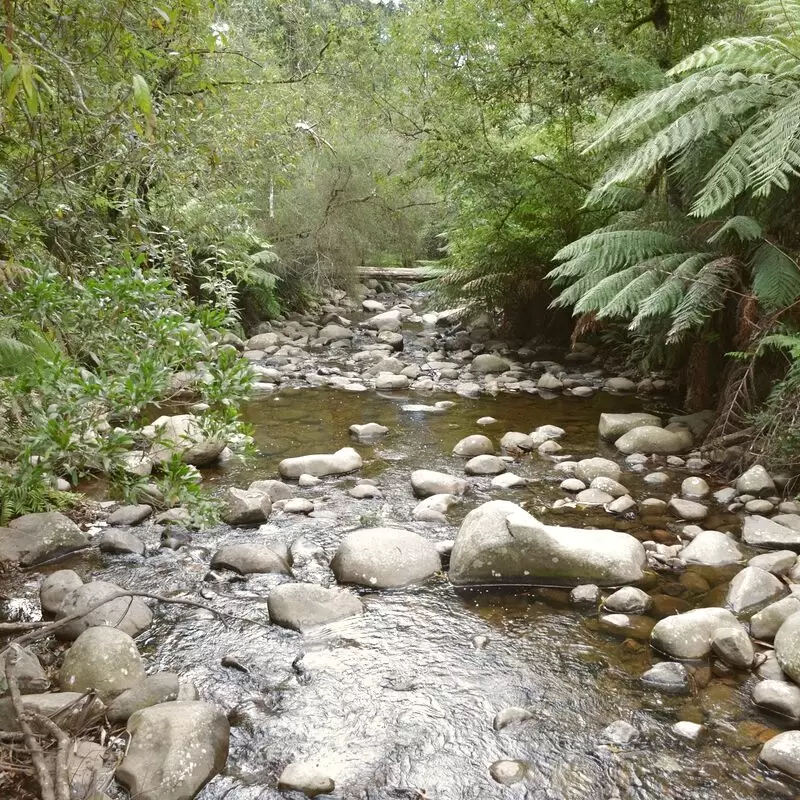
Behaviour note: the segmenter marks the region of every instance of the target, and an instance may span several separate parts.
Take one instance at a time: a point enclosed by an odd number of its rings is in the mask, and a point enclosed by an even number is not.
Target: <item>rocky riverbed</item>
[[[237,799],[292,797],[478,799],[491,798],[789,798],[800,790],[800,627],[800,508],[783,491],[785,478],[756,467],[729,484],[713,476],[711,455],[693,449],[713,420],[707,413],[683,418],[668,407],[669,381],[618,374],[586,347],[565,354],[531,346],[511,350],[479,322],[464,328],[453,312],[426,312],[418,295],[384,295],[366,287],[357,301],[336,293],[318,315],[267,325],[249,341],[228,340],[258,372],[256,395],[244,411],[255,432],[256,455],[245,460],[198,432],[190,415],[166,416],[154,422],[154,445],[131,457],[131,468],[143,472],[176,448],[225,502],[226,525],[196,533],[183,528],[180,508],[157,520],[148,505],[105,508],[81,527],[57,515],[21,517],[0,538],[0,554],[24,568],[7,571],[0,613],[5,619],[59,618],[89,612],[57,631],[62,644],[38,640],[19,653],[15,668],[27,702],[82,739],[70,771],[76,794],[93,783],[109,797]],[[116,595],[118,587],[198,604],[188,606]],[[8,698],[0,700],[0,729],[15,729]]]

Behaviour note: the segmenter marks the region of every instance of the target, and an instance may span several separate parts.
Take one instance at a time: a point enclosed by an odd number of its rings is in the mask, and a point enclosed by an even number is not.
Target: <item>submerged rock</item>
[[[268,599],[268,608],[271,621],[280,626],[303,632],[313,628],[363,613],[363,605],[357,596],[350,591],[339,588],[330,588],[308,583],[290,584],[279,585],[270,591]]]
[[[362,458],[354,448],[347,447],[339,450],[332,454],[315,454],[284,459],[279,463],[279,471],[282,476],[295,479],[305,474],[320,477],[329,475],[344,474],[352,472],[361,468],[363,464]]]
[[[646,413],[601,413],[597,430],[602,438],[609,441],[614,441],[635,428],[643,426],[660,427],[661,423],[660,418],[654,415]]]
[[[411,482],[413,491],[416,497],[421,498],[439,494],[464,495],[468,489],[468,484],[466,480],[443,473],[428,470],[415,470],[411,475]]]
[[[229,569],[241,574],[264,573],[271,573],[290,574],[290,568],[283,556],[265,545],[245,543],[224,546],[217,551],[211,561],[211,568],[216,569]]]
[[[459,530],[451,557],[450,578],[453,583],[465,585],[510,582],[569,585],[591,582],[603,585],[610,585],[634,582],[641,579],[646,561],[644,550],[640,542],[630,535],[608,530],[578,529],[544,525],[515,504],[505,501],[490,501],[468,513]]]
[[[647,687],[670,694],[688,694],[690,689],[690,680],[688,671],[684,664],[673,662],[659,662],[644,673],[641,678],[642,683]]]

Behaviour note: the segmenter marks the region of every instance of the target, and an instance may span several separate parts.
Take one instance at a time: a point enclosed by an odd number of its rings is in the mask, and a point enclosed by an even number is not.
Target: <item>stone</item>
[[[511,452],[520,451],[530,451],[535,447],[533,438],[526,434],[512,431],[504,434],[500,441],[500,446],[503,450]]]
[[[589,485],[596,477],[608,477],[615,481],[618,481],[622,473],[620,466],[615,462],[605,458],[595,457],[594,458],[584,459],[578,462],[575,471],[575,476]]]
[[[253,525],[265,522],[271,513],[272,503],[268,495],[258,491],[241,489],[234,487],[226,489],[222,499],[223,504],[222,515],[223,521],[232,526]]]
[[[670,480],[670,476],[663,472],[657,471],[646,474],[643,479],[646,484],[651,485],[662,485],[668,483]]]
[[[646,413],[629,413],[625,414],[609,413],[601,413],[598,425],[599,436],[608,441],[614,441],[635,428],[646,425],[660,427],[661,423],[660,418],[654,415]]]
[[[317,486],[322,483],[321,479],[315,476],[308,474],[301,474],[298,479],[298,486],[302,488],[308,488],[312,487]]]
[[[775,680],[783,682],[788,682],[788,678],[781,668],[773,651],[768,651],[763,654],[763,661],[756,669],[756,673],[760,680]]]
[[[371,422],[364,424],[354,424],[349,427],[349,432],[360,441],[368,442],[373,441],[385,435],[389,432],[389,427]]]
[[[604,384],[605,389],[612,392],[632,392],[636,391],[636,383],[627,378],[621,377],[613,377],[606,380]]]
[[[747,670],[751,668],[755,657],[754,649],[749,636],[741,626],[726,628],[719,628],[715,630],[711,643],[713,652],[729,667],[733,669]]]
[[[771,680],[765,680],[756,684],[753,689],[753,700],[756,705],[771,712],[778,714],[791,720],[794,725],[800,722],[800,687],[785,681]]]
[[[775,484],[772,478],[763,466],[758,464],[751,467],[736,480],[735,487],[738,494],[747,494],[759,497],[771,495],[775,494],[776,490]]]
[[[214,776],[223,770],[227,761],[230,727],[226,716],[219,707],[203,702],[178,702],[155,705],[135,712],[128,720],[127,729],[131,736],[124,758],[116,770],[116,777],[136,800],[190,800]]]
[[[408,388],[411,382],[407,375],[395,374],[387,372],[380,372],[375,379],[375,389],[379,391],[389,391],[400,390]]]
[[[717,567],[739,563],[743,560],[743,556],[736,542],[731,536],[719,531],[700,531],[689,544],[680,551],[679,558],[684,564],[695,564],[704,566]]]
[[[601,738],[612,743],[620,745],[626,745],[638,738],[640,734],[637,728],[623,720],[617,720],[605,728],[601,733]]]
[[[527,709],[518,707],[509,707],[497,713],[493,719],[493,730],[501,730],[511,725],[522,723],[535,718],[535,714]]]
[[[679,614],[669,616],[657,622],[651,633],[651,644],[657,650],[671,657],[682,660],[691,660],[704,658],[711,652],[711,643],[716,632],[721,629],[742,627],[732,612],[722,608],[709,607],[695,609]]]
[[[265,545],[254,543],[243,543],[223,546],[214,554],[210,565],[212,569],[228,569],[242,574],[265,573],[291,574],[289,566],[283,556]]]
[[[266,332],[251,337],[244,342],[244,350],[266,350],[272,347],[278,346],[280,342],[280,338],[278,334],[273,332]]]
[[[178,699],[180,687],[178,674],[166,672],[159,672],[147,677],[141,682],[117,696],[109,705],[107,711],[107,716],[110,721],[119,723],[126,722],[133,713],[144,708]]]
[[[800,599],[794,595],[790,595],[766,606],[751,617],[750,622],[750,631],[754,638],[768,641],[773,639],[784,622],[794,614],[800,612]]]
[[[593,607],[597,606],[601,596],[601,590],[596,584],[581,584],[570,591],[570,600],[574,605],[581,606]]]
[[[755,556],[748,561],[748,565],[758,567],[776,575],[783,575],[790,571],[797,561],[797,554],[790,550],[779,550]]]
[[[521,782],[525,777],[527,773],[527,767],[523,762],[512,760],[499,760],[491,764],[489,770],[491,777],[498,783],[506,786]]]
[[[746,543],[756,547],[800,550],[800,532],[759,515],[745,516],[743,523],[742,540]]]
[[[95,690],[102,700],[106,700],[136,685],[145,679],[144,667],[135,643],[127,633],[112,627],[90,627],[79,636],[66,653],[58,676],[59,684],[63,691],[80,692]]]
[[[296,514],[311,514],[315,509],[314,503],[309,499],[296,497],[285,501],[283,506],[283,510],[285,513]],[[370,489],[374,489],[376,487],[369,487]]]
[[[769,740],[763,747],[760,753],[759,758],[763,763],[795,778],[800,778],[800,731],[793,730],[780,733]]]
[[[575,498],[576,502],[582,505],[590,506],[595,505],[604,505],[613,502],[614,497],[608,493],[595,489],[590,488],[582,491],[577,494]]]
[[[550,373],[546,372],[539,377],[537,384],[537,389],[548,392],[560,392],[563,388],[563,382]]]
[[[668,503],[668,508],[677,518],[689,521],[702,521],[708,516],[708,509],[700,503],[679,498],[672,498]]]
[[[705,727],[701,724],[687,720],[683,720],[673,724],[671,730],[677,737],[690,741],[696,741],[702,736],[705,731]]]
[[[576,585],[590,582],[602,585],[618,585],[641,580],[646,559],[643,547],[633,536],[615,531],[583,529],[544,525],[515,504],[505,501],[490,501],[471,511],[464,520],[457,535],[451,559],[449,577],[455,585],[508,583]]]
[[[736,496],[736,490],[730,487],[726,487],[713,493],[713,497],[716,502],[722,505],[727,505],[731,503]]]
[[[624,496],[617,498],[606,506],[606,510],[610,513],[619,514],[625,514],[637,509],[637,502],[629,495],[624,495]]]
[[[351,532],[344,537],[331,563],[331,567],[339,582],[356,584],[374,588],[393,588],[421,582],[441,570],[441,559],[433,543],[410,531],[398,528],[365,528]]]
[[[557,439],[562,437],[567,433],[564,429],[558,426],[548,424],[537,427],[531,434],[531,436],[537,443],[549,439]]]
[[[59,570],[46,576],[41,583],[39,594],[42,611],[46,614],[55,615],[66,597],[76,589],[83,585],[83,581],[74,570]]]
[[[256,480],[249,485],[248,491],[252,491],[259,492],[268,496],[273,504],[281,500],[288,500],[294,497],[294,491],[293,487],[278,480]]]
[[[216,461],[227,444],[224,440],[210,439],[203,432],[198,418],[190,414],[160,417],[141,431],[152,443],[147,455],[156,464],[163,464],[170,460],[174,454],[179,454],[184,462],[196,466],[205,466]]]
[[[453,449],[453,453],[457,455],[470,458],[484,454],[494,454],[495,450],[493,443],[488,437],[477,434],[465,437],[458,442]]]
[[[431,495],[423,500],[413,509],[412,514],[413,519],[420,521],[447,522],[446,515],[450,508],[455,504],[459,502],[459,498],[452,494],[443,493],[439,494]]]
[[[399,311],[393,309],[385,312],[380,313],[361,323],[362,327],[370,328],[378,331],[383,330],[398,331],[401,327],[401,315]]]
[[[581,492],[587,488],[586,484],[582,481],[576,478],[568,478],[561,482],[559,486],[563,490],[567,492],[574,493]]]
[[[507,472],[496,476],[491,481],[491,486],[495,488],[508,489],[521,488],[528,485],[529,481],[526,478]]]
[[[555,440],[547,440],[537,447],[537,451],[539,454],[544,456],[553,454],[559,452],[563,449]]]
[[[479,418],[476,422],[476,424],[484,426],[495,424],[499,421],[495,418],[490,416],[485,416]]]
[[[152,506],[143,504],[122,506],[114,511],[107,519],[109,526],[134,526],[139,524],[152,515],[153,511]]]
[[[669,694],[688,694],[690,690],[690,680],[688,671],[684,664],[674,662],[659,662],[644,673],[641,678],[641,682],[648,688],[654,689]]]
[[[471,364],[470,370],[478,374],[501,373],[507,372],[511,368],[511,364],[507,360],[492,354],[480,354],[475,357]]]
[[[698,500],[703,499],[710,494],[710,488],[707,482],[703,478],[692,476],[694,477],[688,477],[681,483],[681,495],[685,498],[691,500]]]
[[[591,481],[590,488],[596,490],[603,492],[610,495],[614,498],[625,496],[628,492],[627,488],[619,482],[604,476],[600,476],[595,478]]]
[[[621,452],[625,454],[641,453],[667,455],[680,453],[689,450],[692,446],[692,437],[688,430],[674,431],[654,426],[639,426],[629,431],[615,441],[614,446]]]
[[[145,546],[143,542],[133,534],[116,528],[107,528],[102,534],[98,543],[98,547],[101,552],[116,554],[130,554],[143,555],[145,551]]]
[[[793,614],[785,620],[776,633],[774,639],[775,656],[782,670],[796,683],[800,683],[800,614]]]
[[[141,477],[147,477],[151,475],[153,470],[154,464],[152,459],[142,450],[135,450],[122,454],[121,459],[122,463],[121,466],[127,473]],[[124,523],[115,523],[119,525]]]
[[[479,455],[472,458],[464,465],[465,472],[469,475],[496,475],[506,471],[506,463],[500,458],[495,455]]]
[[[362,458],[354,448],[347,447],[339,450],[332,454],[315,454],[284,459],[279,464],[279,471],[282,476],[288,478],[298,478],[302,475],[311,475],[317,477],[340,474],[346,474],[360,469],[363,464]]]
[[[468,489],[468,484],[466,480],[430,470],[414,470],[411,475],[411,482],[414,495],[419,498],[423,498],[437,494],[464,495]]]
[[[280,791],[299,791],[307,797],[315,797],[320,795],[333,793],[336,784],[321,767],[310,762],[298,762],[289,763],[283,770],[278,780],[278,787]]]
[[[325,625],[363,613],[363,606],[359,598],[350,591],[335,587],[329,588],[309,583],[288,583],[273,588],[268,597],[268,608],[271,621],[280,626],[302,632],[321,625]]]
[[[26,711],[32,711],[52,719],[67,733],[84,732],[87,726],[99,721],[105,715],[106,705],[94,695],[71,691],[69,692],[54,692],[22,695],[23,707]],[[0,731],[19,732],[19,722],[10,697],[0,698]]]
[[[352,339],[354,335],[353,331],[346,327],[338,324],[331,323],[320,329],[318,333],[318,338],[324,343],[344,341]]]
[[[649,609],[652,604],[652,600],[648,594],[639,588],[628,586],[620,589],[614,592],[604,601],[603,606],[607,611],[629,614],[643,614]]]
[[[59,512],[46,512],[24,515],[10,521],[7,528],[0,528],[0,563],[5,562],[19,563],[23,566],[32,566],[89,546],[89,539],[74,522]]]
[[[104,581],[94,581],[80,586],[65,596],[55,613],[56,619],[60,619],[77,614],[84,614],[80,618],[66,624],[56,630],[56,637],[65,640],[76,640],[85,630],[98,626],[109,626],[117,628],[131,636],[136,636],[150,627],[153,617],[151,609],[141,597],[117,596],[125,589],[113,583]],[[106,598],[114,598],[92,610],[88,610]]]
[[[365,499],[372,499],[378,497],[382,497],[382,493],[379,487],[368,484],[358,484],[349,490],[348,491],[348,495],[356,499],[362,500]]]
[[[768,604],[780,598],[787,593],[786,586],[776,577],[770,573],[757,567],[748,566],[738,573],[731,581],[725,601],[725,607],[730,609],[734,614],[741,616],[749,615],[759,610]]]
[[[50,683],[36,655],[27,648],[19,647],[17,651],[18,655],[13,669],[20,693],[24,695],[31,694],[38,694],[46,691]],[[0,695],[7,694],[6,677],[6,664],[12,649],[8,648],[0,652]]]
[[[800,532],[800,514],[794,513],[782,513],[773,517],[771,521]]]

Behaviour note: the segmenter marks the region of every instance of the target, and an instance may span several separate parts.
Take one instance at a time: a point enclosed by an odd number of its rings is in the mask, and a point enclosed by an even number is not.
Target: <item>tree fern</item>
[[[800,266],[779,248],[767,241],[755,250],[750,262],[753,291],[763,306],[772,310],[788,306],[800,298]]]
[[[748,74],[771,73],[781,73],[790,71],[798,66],[798,54],[792,39],[779,36],[750,36],[719,40],[700,49],[683,60],[666,74],[671,77],[677,76],[699,70],[720,67]]]
[[[758,16],[780,36],[796,36],[800,28],[800,0],[750,0],[750,4]]]

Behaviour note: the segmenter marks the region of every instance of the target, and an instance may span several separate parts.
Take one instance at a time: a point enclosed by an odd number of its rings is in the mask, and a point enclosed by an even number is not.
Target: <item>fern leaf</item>
[[[732,233],[736,235],[741,242],[747,242],[756,240],[762,238],[764,234],[762,226],[757,220],[752,217],[742,215],[738,215],[728,219],[707,241],[711,244],[715,244],[724,240]]]
[[[771,35],[763,36],[735,37],[716,41],[691,54],[669,71],[667,75],[671,77],[713,67],[726,67],[749,74],[767,73],[780,74],[790,71],[798,65],[798,57],[790,39]]]
[[[800,0],[750,0],[749,4],[753,7],[754,12],[777,34],[783,36],[796,36],[800,28]]]
[[[672,234],[649,230],[626,230],[600,231],[589,234],[564,247],[555,254],[554,260],[565,261],[593,251],[600,261],[617,265],[638,262],[657,255],[681,249],[681,240]]]
[[[789,306],[800,297],[800,266],[779,248],[766,241],[753,254],[750,263],[753,290],[762,305],[771,310]]]
[[[600,279],[591,289],[586,292],[574,306],[574,316],[596,311],[599,317],[604,312],[610,302],[633,280],[639,277],[645,267],[639,264],[630,267],[613,273]]]
[[[658,287],[663,280],[663,276],[658,270],[644,267],[643,272],[632,280],[627,281],[614,298],[597,314],[598,318],[629,318],[646,298]]]

